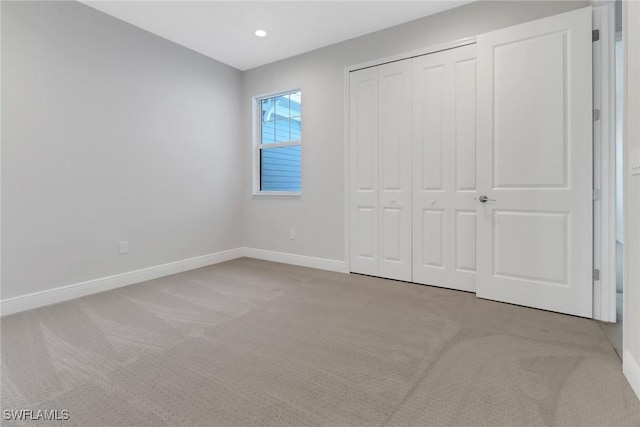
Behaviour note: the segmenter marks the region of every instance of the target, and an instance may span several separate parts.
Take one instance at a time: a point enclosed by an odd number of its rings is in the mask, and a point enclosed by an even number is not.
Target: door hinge
[[[593,112],[593,120],[594,122],[600,120],[600,110],[598,109],[594,109]]]
[[[592,42],[595,42],[600,40],[600,34],[599,29],[596,29],[592,31]]]
[[[600,200],[600,189],[593,189],[593,200],[596,201]]]
[[[600,279],[600,270],[598,269],[594,269],[593,272],[593,280],[595,281],[599,281]]]

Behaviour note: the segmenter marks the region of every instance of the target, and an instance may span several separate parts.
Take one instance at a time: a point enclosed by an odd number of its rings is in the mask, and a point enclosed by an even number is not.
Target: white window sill
[[[252,196],[299,196],[302,194],[299,192],[275,191],[262,191],[260,192],[253,192]]]

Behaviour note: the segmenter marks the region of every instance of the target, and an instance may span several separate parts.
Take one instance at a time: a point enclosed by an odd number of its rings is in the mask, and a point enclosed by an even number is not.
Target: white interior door
[[[487,196],[486,203],[477,202],[477,295],[481,297],[586,317],[592,317],[592,78],[591,11],[590,7],[511,27],[479,36],[477,45],[478,85],[478,197]]]
[[[380,203],[379,230],[379,249],[380,263],[379,276],[394,279],[408,281],[412,281],[411,260],[411,235],[412,231],[411,214],[411,181],[412,177],[411,164],[411,60],[404,60],[379,66],[379,172]]]
[[[475,204],[476,174],[476,62],[475,45],[470,45],[413,59],[413,168],[414,172],[413,187],[413,278],[414,282],[468,291],[475,291],[476,246],[476,208]]]
[[[377,276],[379,272],[379,224],[378,219],[379,201],[379,182],[378,97],[379,84],[378,73],[378,67],[374,67],[350,73],[350,191],[350,268],[352,272]]]

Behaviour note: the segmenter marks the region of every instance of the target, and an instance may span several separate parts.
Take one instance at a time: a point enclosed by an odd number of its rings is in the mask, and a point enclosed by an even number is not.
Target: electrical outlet
[[[289,232],[289,239],[291,240],[295,240],[296,236],[296,234],[295,229],[290,229]]]
[[[120,250],[119,251],[120,255],[123,255],[128,253],[129,251],[129,245],[128,241],[121,241],[119,245]]]

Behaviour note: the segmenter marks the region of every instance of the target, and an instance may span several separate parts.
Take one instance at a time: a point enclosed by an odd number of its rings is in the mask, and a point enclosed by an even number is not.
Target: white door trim
[[[616,218],[615,211],[616,185],[615,174],[616,170],[615,137],[615,13],[613,1],[593,7],[593,30],[599,30],[599,41],[593,42],[593,108],[600,110],[600,119],[593,122],[594,166],[594,189],[599,190],[599,200],[594,200],[594,269],[600,269],[600,281],[594,280],[593,294],[593,318],[601,321],[616,322]]]
[[[469,37],[454,41],[430,46],[420,49],[402,53],[400,54],[389,56],[345,67],[345,72],[349,74],[349,72],[381,65],[392,62],[395,62],[420,56],[422,56],[438,52],[452,49],[476,43],[476,37]]]

